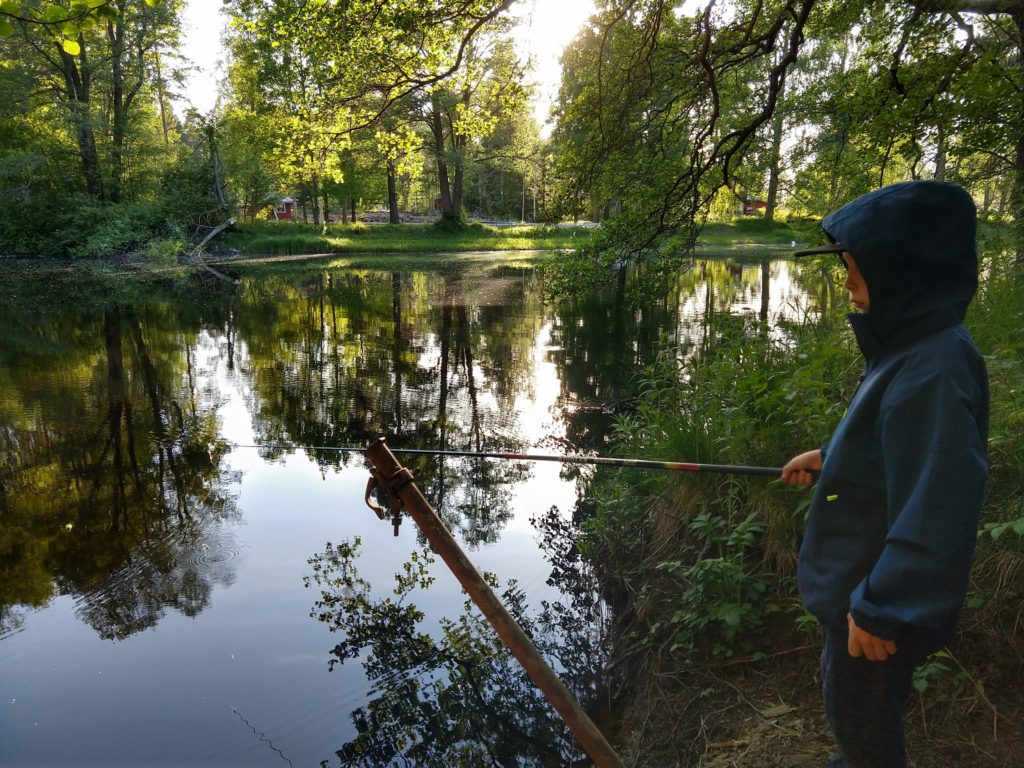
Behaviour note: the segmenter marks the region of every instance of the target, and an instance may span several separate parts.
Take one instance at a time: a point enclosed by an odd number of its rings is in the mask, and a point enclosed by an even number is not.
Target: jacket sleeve
[[[878,425],[882,446],[888,531],[883,550],[874,567],[851,594],[851,611],[858,626],[883,639],[894,639],[905,624],[948,629],[956,619],[967,590],[987,472],[985,427],[987,414],[979,419],[978,408],[987,408],[987,399],[975,381],[959,382],[947,374],[937,373],[913,386],[895,386],[892,399],[883,403]]]

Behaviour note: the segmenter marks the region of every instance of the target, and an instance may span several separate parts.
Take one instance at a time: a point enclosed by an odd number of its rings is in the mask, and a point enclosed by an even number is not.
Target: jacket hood
[[[853,324],[864,347],[864,330],[870,331],[869,346],[890,347],[963,322],[969,304],[978,288],[978,262],[976,246],[977,211],[970,195],[959,185],[937,181],[911,181],[884,187],[857,198],[824,218],[820,226],[832,242],[838,242],[853,255],[868,288],[870,312],[853,317]]]

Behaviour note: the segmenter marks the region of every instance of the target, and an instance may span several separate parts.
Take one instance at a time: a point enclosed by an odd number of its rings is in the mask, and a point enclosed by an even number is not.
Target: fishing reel
[[[371,499],[379,489],[387,496],[387,503],[390,508],[390,521],[393,527],[393,535],[397,538],[402,520],[402,511],[404,504],[399,494],[400,490],[414,480],[413,472],[407,468],[401,468],[389,477],[382,477],[380,471],[371,468],[371,474],[367,484],[365,496],[365,502],[381,521],[387,519],[389,510],[380,504],[374,503]]]

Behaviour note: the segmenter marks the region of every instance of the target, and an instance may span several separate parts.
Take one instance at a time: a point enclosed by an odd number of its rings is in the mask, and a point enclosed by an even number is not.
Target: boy
[[[819,472],[799,557],[798,583],[802,600],[823,627],[822,678],[826,716],[840,752],[828,764],[845,768],[903,768],[906,764],[902,710],[917,666],[951,639],[966,592],[987,471],[988,389],[984,363],[962,322],[977,287],[976,216],[973,200],[960,186],[939,181],[911,181],[870,192],[827,216],[820,224],[831,244],[795,254],[839,252],[848,270],[845,286],[858,312],[848,316],[866,363],[865,374],[828,446],[793,457],[783,468],[783,482],[809,486]]]

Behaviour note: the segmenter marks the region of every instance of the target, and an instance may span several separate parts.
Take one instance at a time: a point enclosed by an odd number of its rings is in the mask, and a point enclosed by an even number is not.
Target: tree
[[[922,12],[946,15],[961,27],[968,27],[961,15],[967,13],[982,15],[987,18],[1012,52],[1011,56],[1004,58],[1000,56],[993,59],[983,56],[978,59],[988,64],[995,64],[999,76],[1011,86],[1006,97],[1009,121],[1005,124],[1013,147],[1013,214],[1016,222],[1021,247],[1024,248],[1024,3],[1020,0],[910,0],[912,6]],[[1001,25],[1004,18],[1012,24],[1013,34],[1007,35]]]
[[[47,3],[41,6],[5,2],[0,19],[0,35],[17,56],[29,59],[36,92],[52,94],[64,108],[75,136],[81,177],[88,195],[117,202],[122,199],[128,138],[132,116],[138,109],[137,97],[152,80],[157,49],[175,44],[180,0],[141,3],[130,0],[99,2],[75,0],[69,3]],[[108,160],[105,164],[97,133],[109,126],[110,142]],[[36,96],[27,104],[30,109],[40,108],[45,102]]]
[[[616,213],[589,253],[603,262],[623,256],[655,255],[690,245],[719,188],[767,190],[772,201],[789,180],[779,170],[786,165],[794,182],[789,197],[804,212],[819,215],[866,189],[902,179],[936,176],[955,180],[977,190],[990,206],[998,194],[1000,168],[1015,181],[1012,209],[1020,212],[1024,110],[1019,2],[912,0],[900,3],[740,2],[723,9],[713,2],[691,18],[682,17],[657,0],[609,0],[566,52],[556,132],[562,210],[575,213],[608,211]],[[796,147],[783,159],[782,146]],[[784,132],[797,140],[784,143]]]
[[[592,251],[602,263],[625,256],[641,257],[666,244],[685,250],[693,245],[698,226],[718,188],[734,183],[759,132],[770,122],[788,74],[797,59],[815,0],[736,4],[729,15],[712,3],[692,18],[676,14],[671,3],[654,0],[607,1],[563,57],[563,81],[554,140],[561,151],[558,172],[562,179],[563,208],[579,211],[581,191],[602,207],[618,209]],[[764,62],[768,53],[775,55],[774,64]]]
[[[515,94],[513,78],[497,73],[497,66],[509,67],[508,46],[480,42],[482,33],[493,26],[513,1],[495,2],[446,0],[426,6],[411,0],[384,4],[366,0],[336,4],[321,2],[276,4],[270,7],[248,0],[236,0],[231,4],[239,39],[244,37],[259,56],[309,77],[310,87],[301,89],[302,98],[294,111],[301,115],[301,131],[318,132],[325,138],[315,143],[314,157],[332,136],[334,141],[398,112],[398,123],[407,122],[401,110],[412,107],[426,123],[437,168],[440,194],[445,217],[461,221],[464,173],[474,136],[493,126],[493,111]]]
[[[464,219],[465,183],[467,171],[479,149],[480,142],[493,134],[498,124],[506,119],[522,103],[525,93],[520,84],[522,70],[508,38],[492,35],[487,37],[479,36],[466,48],[464,68],[442,84],[436,85],[424,100],[421,109],[430,137],[430,151],[436,164],[439,183],[442,222],[459,225]]]
[[[128,0],[118,0],[110,5],[118,12],[106,18],[106,38],[111,70],[110,100],[111,158],[109,200],[120,203],[123,193],[126,155],[130,123],[134,104],[141,91],[152,82],[158,82],[159,50],[177,45],[179,32],[177,17],[181,5],[180,0],[169,0],[160,4],[152,3],[142,6]]]

